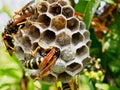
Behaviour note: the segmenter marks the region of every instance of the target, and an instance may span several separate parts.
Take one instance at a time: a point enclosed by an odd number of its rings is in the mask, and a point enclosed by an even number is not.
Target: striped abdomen
[[[23,65],[27,68],[32,69],[38,69],[39,66],[43,58],[39,57],[35,58],[34,58],[30,60],[25,61]]]

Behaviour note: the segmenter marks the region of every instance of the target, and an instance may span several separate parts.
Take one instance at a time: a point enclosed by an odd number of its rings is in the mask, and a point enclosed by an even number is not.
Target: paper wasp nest
[[[15,53],[17,54],[18,58],[24,62],[24,60],[29,60],[35,57],[39,57],[39,53],[36,53],[36,55],[34,57],[31,53],[31,49],[34,50],[39,45],[45,48],[52,46],[58,47],[60,50],[60,56],[55,63],[51,68],[51,70],[50,74],[42,78],[43,81],[53,83],[51,82],[58,81],[69,82],[72,78],[74,76],[80,72],[83,68],[85,66],[89,63],[90,59],[89,52],[90,39],[90,35],[88,30],[86,30],[84,22],[78,19],[74,14],[75,12],[73,8],[64,1],[62,0],[50,0],[46,1],[43,1],[36,5],[37,7],[38,13],[27,18],[28,21],[31,21],[31,23],[29,22],[26,23],[25,26],[27,29],[28,30],[19,30],[15,36],[14,35],[15,43]],[[32,75],[37,74],[31,72]]]

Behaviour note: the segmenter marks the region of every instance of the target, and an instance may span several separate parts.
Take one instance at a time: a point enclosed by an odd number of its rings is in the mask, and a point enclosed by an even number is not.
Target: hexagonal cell
[[[14,39],[16,42],[17,43],[21,43],[21,38],[23,35],[21,31],[22,30],[18,30],[18,32],[14,35]]]
[[[48,74],[48,75],[40,79],[43,81],[47,83],[52,83],[56,82],[57,79],[55,75],[51,74]]]
[[[90,62],[91,58],[90,57],[86,57],[86,58],[82,60],[83,66],[86,67]]]
[[[58,1],[58,3],[62,6],[68,5],[67,4],[67,2],[66,2],[62,0]]]
[[[83,46],[77,49],[76,52],[76,53],[79,57],[84,55],[84,54],[88,53],[88,49],[87,46],[83,45]]]
[[[46,43],[50,43],[54,41],[56,37],[55,33],[51,30],[48,30],[48,29],[44,31],[42,35],[42,41],[43,39]]]
[[[76,72],[77,70],[81,70],[82,66],[82,65],[76,62],[74,62],[72,63],[68,65],[67,64],[66,70],[73,72]]]
[[[84,22],[82,21],[79,22],[80,24],[79,30],[84,30],[86,28]]]
[[[64,72],[58,75],[58,81],[61,81],[65,83],[70,82],[72,80],[72,76],[67,73],[68,72]]]
[[[24,52],[22,48],[22,47],[19,46],[15,46],[14,49],[15,53],[19,59],[20,60],[24,60]]]
[[[51,26],[52,28],[56,30],[60,30],[64,28],[65,28],[66,22],[65,18],[62,16],[56,16],[56,17],[52,19]]]
[[[51,70],[55,73],[59,74],[64,72],[65,70],[65,62],[62,60],[58,59],[52,67]]]
[[[61,52],[61,58],[67,62],[75,59],[76,52],[74,48],[69,47],[65,49]]]
[[[70,44],[70,36],[68,35],[64,32],[61,33],[56,36],[56,41],[60,46],[64,46]]]
[[[50,3],[53,3],[59,1],[57,0],[46,0]]]
[[[32,46],[30,38],[28,36],[24,36],[23,38],[22,36],[22,45],[25,51],[26,50],[30,50],[31,44]]]
[[[78,33],[74,33],[72,36],[72,41],[74,45],[75,43],[75,45],[83,41],[84,38],[81,33],[77,32]]]
[[[67,18],[68,18],[72,17],[74,13],[74,9],[70,6],[65,6],[64,8],[63,6],[62,14]]]
[[[49,13],[50,13],[55,16],[56,15],[60,14],[61,12],[61,6],[57,4],[52,4],[49,8]]]
[[[85,39],[89,39],[90,35],[89,31],[86,30],[83,34],[85,38]]]
[[[32,25],[31,27],[30,25],[30,29],[28,33],[28,34],[32,40],[33,41],[39,38],[40,38],[40,31],[36,26]]]
[[[40,2],[37,6],[38,12],[39,10],[42,14],[43,13],[47,12],[48,8],[48,3],[45,1]]]
[[[67,20],[67,28],[71,30],[72,31],[77,30],[79,27],[79,22],[76,18],[72,18],[72,19]]]
[[[89,47],[91,46],[91,40],[90,40],[85,44]]]
[[[51,21],[50,17],[47,16],[46,14],[39,15],[38,20],[37,21],[40,22],[38,23],[42,28],[45,28],[48,27],[50,25],[50,21]],[[40,23],[40,24],[39,23]]]

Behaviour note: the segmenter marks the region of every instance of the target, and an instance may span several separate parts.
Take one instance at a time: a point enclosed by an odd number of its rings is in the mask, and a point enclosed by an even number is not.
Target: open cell
[[[69,65],[68,64],[66,68],[68,71],[75,72],[82,68],[82,65],[78,63],[74,62]]]
[[[47,82],[51,83],[54,83],[56,80],[57,79],[54,75],[50,74],[46,76],[45,75],[42,79],[41,77],[42,81],[49,83]]]
[[[63,6],[62,14],[67,18],[69,18],[73,16],[74,12],[73,8],[69,6],[65,6],[64,8]]]
[[[79,21],[75,18],[71,18],[73,19],[67,20],[67,28],[71,30],[71,31],[78,30],[79,26]]]
[[[58,1],[59,0],[47,0],[50,4]]]
[[[17,56],[20,60],[23,60],[24,58],[24,52],[22,48],[23,47],[17,46],[15,46],[14,49]]]
[[[30,29],[28,33],[28,34],[33,41],[39,38],[40,36],[40,31],[36,26],[32,25],[31,27],[30,25]]]
[[[85,44],[89,47],[91,46],[91,40],[90,40]]]
[[[49,13],[53,15],[53,16],[57,15],[61,13],[61,6],[57,4],[52,4],[49,8]]]
[[[89,39],[90,35],[89,31],[86,30],[83,34],[85,38],[85,39]]]
[[[64,82],[68,82],[72,80],[72,76],[67,73],[68,72],[64,72],[58,75],[58,80]]]
[[[82,62],[84,67],[87,66],[90,62],[91,58],[90,57],[86,57],[85,60],[84,58]]]
[[[85,29],[85,25],[83,21],[78,22],[80,23],[79,28],[79,30],[84,30]]]
[[[38,20],[37,20],[39,25],[43,28],[49,27],[51,19],[45,14],[41,14],[43,15],[39,15]]]
[[[48,8],[48,3],[44,1],[40,3],[39,3],[37,7],[38,8],[38,12],[39,10],[42,14],[43,13],[47,12]]]
[[[48,43],[50,43],[54,41],[56,37],[55,33],[51,30],[48,29],[44,31],[42,35],[42,40],[43,40]]]
[[[24,36],[23,38],[22,36],[22,43],[24,50],[30,50],[32,43],[31,45],[31,41],[29,37],[28,36]]]
[[[88,51],[88,50],[87,46],[83,45],[83,46],[77,49],[76,52],[76,53],[79,57],[84,55],[89,52]]]
[[[72,41],[74,45],[75,43],[75,45],[83,41],[83,35],[82,37],[81,33],[77,32],[78,33],[74,33],[72,36]]]
[[[58,1],[58,3],[62,6],[68,5],[67,4],[67,2],[66,2],[62,0]]]

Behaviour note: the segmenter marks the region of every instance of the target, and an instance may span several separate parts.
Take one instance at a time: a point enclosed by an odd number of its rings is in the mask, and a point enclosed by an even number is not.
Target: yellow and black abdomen
[[[41,57],[36,57],[38,58],[34,58],[30,60],[25,61],[23,64],[26,68],[33,69],[38,69],[41,62],[43,58]]]

